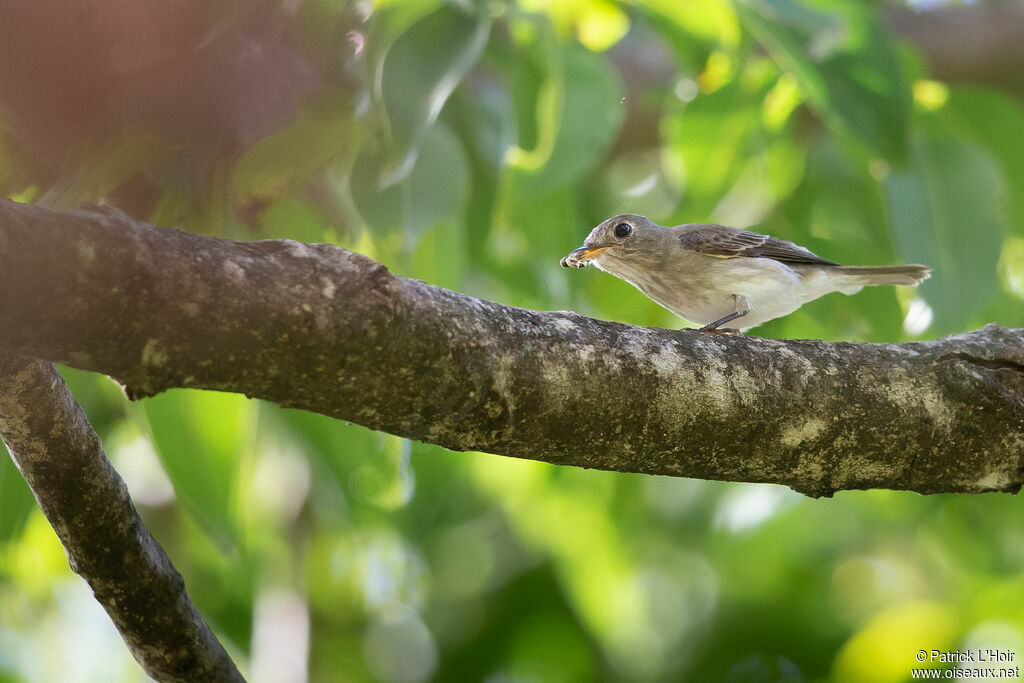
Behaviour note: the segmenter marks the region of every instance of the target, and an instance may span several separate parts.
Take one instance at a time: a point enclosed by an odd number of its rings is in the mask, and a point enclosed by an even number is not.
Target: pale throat
[[[596,267],[627,282],[661,305],[672,310],[672,302],[683,300],[694,300],[685,283],[685,279],[676,277],[667,279],[661,273],[669,272],[658,259],[631,258],[627,259],[619,258],[606,253],[592,260]]]

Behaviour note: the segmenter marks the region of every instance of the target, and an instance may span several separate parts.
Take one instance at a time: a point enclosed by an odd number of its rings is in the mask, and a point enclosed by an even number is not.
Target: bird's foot
[[[712,334],[727,334],[739,336],[743,335],[742,331],[736,328],[718,328],[707,325],[700,328],[697,331]]]

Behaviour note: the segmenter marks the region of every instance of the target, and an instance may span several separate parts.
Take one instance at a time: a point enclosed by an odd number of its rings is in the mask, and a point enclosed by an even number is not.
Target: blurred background
[[[917,290],[874,288],[852,297],[831,295],[755,330],[758,335],[875,342],[933,338],[993,323],[1024,326],[1024,8],[1019,2],[864,2],[860,0],[378,0],[187,1],[0,0],[0,194],[61,209],[102,200],[147,221],[235,239],[289,238],[337,244],[367,254],[400,274],[503,303],[673,329],[684,324],[623,283],[598,271],[562,271],[557,262],[604,217],[628,210],[665,224],[711,221],[763,230],[849,264],[927,263],[935,275]],[[917,650],[987,647],[1024,651],[1024,509],[1010,495],[936,496],[869,490],[813,501],[780,486],[732,484],[578,470],[475,453],[457,453],[232,395],[177,390],[132,404],[108,378],[68,370],[64,372],[151,529],[181,571],[195,602],[252,681],[908,680]],[[136,681],[145,679],[63,552],[8,457],[0,458],[0,681]]]

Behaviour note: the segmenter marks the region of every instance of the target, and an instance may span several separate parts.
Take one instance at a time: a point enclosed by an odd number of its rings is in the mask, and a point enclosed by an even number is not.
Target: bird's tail
[[[930,276],[930,268],[917,264],[908,264],[904,265],[882,266],[838,266],[837,270],[849,276],[853,282],[859,285],[894,285],[915,286]]]

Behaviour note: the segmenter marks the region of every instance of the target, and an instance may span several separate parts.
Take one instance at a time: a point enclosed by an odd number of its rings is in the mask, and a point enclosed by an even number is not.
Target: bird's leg
[[[698,330],[702,332],[723,334],[721,333],[740,334],[739,329],[727,328],[720,329],[719,326],[723,324],[746,315],[750,310],[750,305],[746,298],[742,295],[734,294],[733,298],[737,309],[732,313],[706,325]]]

